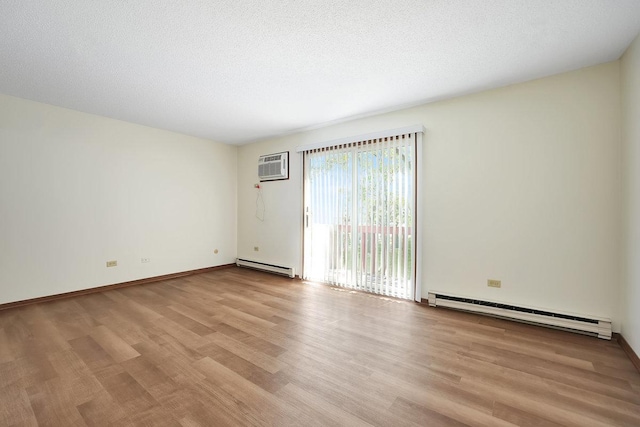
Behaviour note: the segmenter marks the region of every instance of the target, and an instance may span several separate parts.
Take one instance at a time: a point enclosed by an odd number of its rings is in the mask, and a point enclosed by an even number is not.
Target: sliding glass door
[[[305,151],[305,188],[304,278],[389,296],[412,299],[415,295],[415,181],[415,158],[416,134],[407,134]]]

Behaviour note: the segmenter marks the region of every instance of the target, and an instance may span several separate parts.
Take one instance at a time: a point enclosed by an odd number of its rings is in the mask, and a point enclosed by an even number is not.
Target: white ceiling
[[[640,1],[636,0],[271,0],[136,0],[0,0],[0,93],[224,142],[237,144],[333,122],[537,78],[618,59],[640,30]]]

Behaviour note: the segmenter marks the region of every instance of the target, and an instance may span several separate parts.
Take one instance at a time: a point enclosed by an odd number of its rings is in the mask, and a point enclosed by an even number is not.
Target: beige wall
[[[468,296],[613,318],[617,329],[620,278],[621,234],[620,65],[618,61],[512,86],[242,146],[238,152],[238,253],[240,257],[301,268],[301,156],[295,153],[295,146],[415,124],[423,124],[427,130],[424,140],[424,179],[419,190],[425,206],[426,228],[422,237],[424,245],[422,291],[437,290]],[[264,223],[255,218],[255,208],[258,155],[291,150],[291,180],[262,184],[266,209]],[[487,278],[502,279],[502,289],[487,288]]]
[[[233,262],[236,255],[236,147],[6,96],[0,94],[0,303],[8,302]],[[117,268],[105,268],[106,260],[118,260]],[[150,263],[141,264],[141,257],[152,259]]]
[[[624,280],[624,288],[621,300],[621,304],[624,315],[622,323],[622,334],[638,354],[640,354],[640,35],[629,48],[622,58],[622,79],[623,121],[622,130],[624,149],[623,153],[624,165],[624,212],[625,238],[623,244],[625,257]]]

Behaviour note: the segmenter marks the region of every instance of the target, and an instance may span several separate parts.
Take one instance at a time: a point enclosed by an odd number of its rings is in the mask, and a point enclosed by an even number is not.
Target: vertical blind
[[[304,150],[305,198],[304,268],[303,274],[306,279],[321,281],[349,288],[402,298],[415,298],[416,254],[415,225],[416,221],[416,155],[417,133],[412,132]]]

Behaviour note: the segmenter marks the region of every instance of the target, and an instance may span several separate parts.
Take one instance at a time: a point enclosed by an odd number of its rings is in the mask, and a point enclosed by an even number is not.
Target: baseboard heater
[[[291,278],[295,278],[295,272],[293,267],[287,267],[281,266],[238,258],[235,264],[239,267],[244,267],[273,273],[287,276]]]
[[[487,315],[564,330],[596,336],[602,339],[610,340],[612,335],[611,320],[603,318],[556,312],[546,310],[467,298],[435,292],[428,292],[428,302],[430,306],[439,307],[444,307]]]

